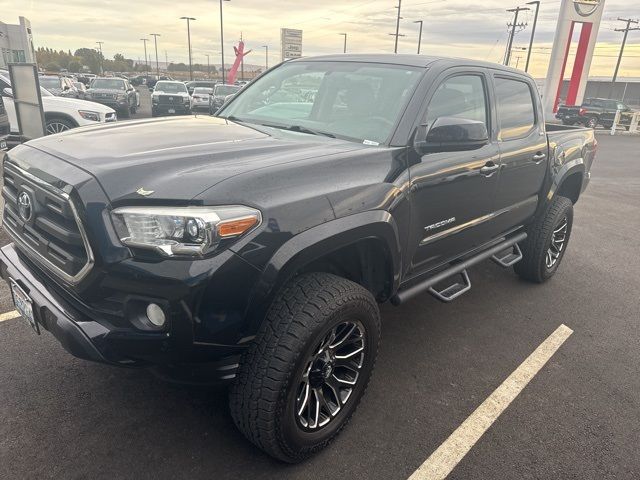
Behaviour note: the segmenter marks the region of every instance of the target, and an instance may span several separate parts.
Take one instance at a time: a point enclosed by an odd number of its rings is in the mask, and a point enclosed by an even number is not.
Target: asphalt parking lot
[[[383,341],[374,376],[367,393],[348,427],[329,448],[305,463],[293,466],[280,464],[253,447],[237,432],[229,415],[225,393],[167,385],[145,371],[123,370],[74,359],[47,332],[38,337],[21,318],[0,321],[0,479],[71,478],[307,479],[318,478],[375,479],[407,479],[532,352],[563,323],[573,330],[572,334],[448,476],[452,479],[640,479],[640,376],[640,294],[638,240],[640,229],[640,137],[598,135],[599,151],[590,186],[577,205],[571,243],[556,278],[544,285],[531,285],[519,280],[514,273],[487,262],[470,270],[473,290],[452,304],[444,305],[426,294],[401,307],[383,306]],[[4,283],[0,286],[0,313],[13,310],[8,289]],[[142,109],[135,117],[145,117],[144,96]],[[0,230],[1,245],[9,241]]]

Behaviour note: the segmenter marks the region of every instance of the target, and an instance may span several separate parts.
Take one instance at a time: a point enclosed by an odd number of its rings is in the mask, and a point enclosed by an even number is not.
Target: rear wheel
[[[528,230],[528,236],[521,246],[523,259],[514,265],[515,272],[524,279],[538,283],[543,283],[555,274],[566,251],[572,229],[573,215],[573,204],[569,199],[561,196],[556,196],[549,205],[544,214],[535,220]]]
[[[586,126],[590,128],[594,129],[597,127],[598,123],[598,118],[596,117],[590,117],[587,121]]]
[[[380,336],[380,321],[378,307],[372,295],[360,285],[339,277],[324,273],[310,273],[294,278],[282,291],[272,305],[255,340],[242,357],[238,375],[230,393],[230,408],[235,423],[247,438],[270,455],[287,462],[297,462],[322,449],[339,433],[354,412],[366,388],[375,362]]]

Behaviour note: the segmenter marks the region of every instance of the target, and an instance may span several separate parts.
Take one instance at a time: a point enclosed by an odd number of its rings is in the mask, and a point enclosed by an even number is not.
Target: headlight
[[[87,120],[99,122],[100,120],[100,114],[97,112],[81,110],[77,111],[81,117]]]
[[[258,210],[243,206],[194,207],[124,207],[116,209],[112,213],[115,228],[123,244],[132,247],[156,250],[166,256],[180,255],[199,256],[205,255],[229,243],[259,225],[261,221],[261,214]]]
[[[117,101],[118,100],[122,100],[126,99],[126,94],[122,93],[118,93],[116,96]]]

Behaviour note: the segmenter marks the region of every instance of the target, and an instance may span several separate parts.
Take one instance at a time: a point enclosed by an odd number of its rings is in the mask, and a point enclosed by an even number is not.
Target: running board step
[[[509,252],[499,257],[498,254],[493,255],[491,258],[494,262],[503,267],[507,268],[512,266],[524,258],[520,248],[518,244],[514,244]],[[504,253],[503,251],[498,253]]]
[[[431,291],[432,287],[457,274],[461,274],[472,266],[482,261],[497,255],[527,238],[525,231],[507,238],[506,238],[494,246],[477,254],[472,257],[460,262],[452,264],[444,270],[426,279],[403,290],[399,291],[389,299],[393,305],[397,306],[418,295],[426,291]],[[447,293],[452,294],[444,289],[445,297]],[[470,285],[467,277],[466,284]],[[463,292],[456,295],[460,296]],[[463,289],[467,287],[459,287]],[[442,290],[438,293],[442,294]]]
[[[471,283],[467,271],[464,270],[458,274],[462,277],[462,283],[456,282],[443,289],[438,291],[433,287],[428,288],[429,293],[437,299],[445,303],[449,303],[467,292],[471,289]]]

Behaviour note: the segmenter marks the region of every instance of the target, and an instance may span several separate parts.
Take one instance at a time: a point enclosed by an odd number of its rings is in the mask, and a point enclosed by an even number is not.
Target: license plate
[[[7,148],[7,146],[6,141],[0,141],[0,150],[6,150]]]
[[[22,317],[26,320],[36,333],[40,334],[38,325],[33,313],[32,301],[29,297],[15,281],[11,279],[11,289],[15,308]]]
[[[172,114],[175,113],[175,109],[168,109],[168,113]]]

